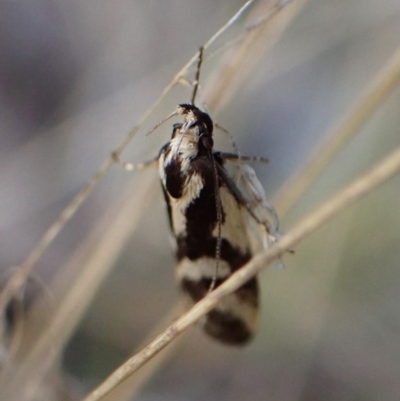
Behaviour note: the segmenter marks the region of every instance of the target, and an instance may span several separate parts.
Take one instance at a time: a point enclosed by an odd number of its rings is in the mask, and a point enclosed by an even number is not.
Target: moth
[[[176,266],[176,277],[183,294],[189,304],[194,304],[223,282],[250,260],[256,249],[256,243],[266,246],[278,236],[278,220],[274,210],[265,199],[265,193],[252,168],[242,162],[257,158],[241,157],[237,154],[215,151],[213,137],[214,123],[209,115],[194,105],[202,56],[201,48],[192,102],[179,105],[174,113],[167,117],[163,122],[173,116],[183,116],[183,122],[174,124],[171,138],[161,149],[157,158],[159,174],[167,209],[170,227],[175,244]],[[214,339],[226,344],[243,345],[249,342],[256,330],[259,308],[259,287],[257,278],[253,278],[234,293],[226,297],[202,319],[201,324],[205,332]],[[237,174],[233,175],[228,172],[225,164],[230,161],[238,165]]]

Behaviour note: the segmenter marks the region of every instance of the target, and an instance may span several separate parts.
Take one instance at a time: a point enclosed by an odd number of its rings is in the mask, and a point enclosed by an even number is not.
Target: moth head
[[[213,130],[213,124],[212,120],[208,114],[202,111],[198,108],[192,104],[181,104],[177,107],[176,114],[179,115],[183,115],[185,118],[183,125],[182,123],[181,133],[189,132],[189,131],[197,136],[196,140],[198,144],[199,152],[204,151],[211,151],[213,147],[213,140],[212,136]]]

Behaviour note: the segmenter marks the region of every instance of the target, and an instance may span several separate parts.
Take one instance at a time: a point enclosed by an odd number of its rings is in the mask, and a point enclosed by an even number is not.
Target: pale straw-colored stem
[[[134,190],[134,196],[123,196],[118,205],[118,214],[113,211],[104,216],[100,225],[104,233],[94,251],[89,256],[65,295],[59,302],[51,317],[41,329],[37,338],[27,338],[27,342],[20,351],[23,352],[23,362],[16,372],[10,377],[2,378],[1,389],[2,396],[9,401],[23,401],[32,399],[43,378],[55,361],[78,324],[83,313],[91,302],[98,288],[114,264],[124,245],[148,206],[156,191],[155,180],[156,176],[155,171],[149,171],[142,176],[138,190]],[[29,319],[26,326],[26,336],[32,335],[41,322],[40,317],[33,320]],[[89,249],[88,243],[95,241],[89,235],[81,246]],[[45,307],[46,302],[38,305],[39,316]],[[94,236],[98,236],[99,232],[95,229]]]
[[[312,184],[327,165],[340,150],[358,131],[361,127],[379,107],[398,85],[400,80],[400,47],[398,47],[392,56],[372,80],[365,89],[353,106],[347,110],[344,116],[323,136],[327,140],[315,150],[307,163],[289,179],[287,179],[272,201],[276,208],[279,216],[283,216],[293,206]]]

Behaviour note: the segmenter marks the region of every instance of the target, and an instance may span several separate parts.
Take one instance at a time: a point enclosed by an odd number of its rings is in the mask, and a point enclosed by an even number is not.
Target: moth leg
[[[130,171],[138,170],[142,170],[158,162],[158,156],[154,158],[147,161],[141,162],[134,164],[127,162],[122,162],[119,156],[116,152],[113,152],[112,155],[113,161],[117,164],[124,168],[125,170]]]
[[[247,162],[257,162],[267,164],[269,163],[269,160],[266,158],[254,156],[243,156],[235,153],[225,152],[215,152],[216,154],[224,160],[228,160],[234,162],[246,161]]]
[[[240,158],[240,152],[235,139],[233,135],[226,129],[214,121],[214,126],[220,130],[228,136],[231,142],[231,144],[236,153],[238,157],[239,160]]]

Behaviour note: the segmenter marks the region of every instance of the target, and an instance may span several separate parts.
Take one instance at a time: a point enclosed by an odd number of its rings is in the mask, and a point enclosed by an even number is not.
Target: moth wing
[[[279,221],[274,207],[267,201],[265,192],[253,168],[246,164],[240,164],[237,167],[234,177],[236,184],[248,202],[248,207],[252,210],[252,216],[246,208],[242,209],[252,247],[253,254],[261,250],[269,248],[272,243],[278,240],[281,235],[279,231]]]

